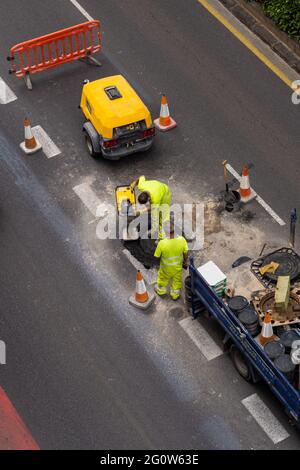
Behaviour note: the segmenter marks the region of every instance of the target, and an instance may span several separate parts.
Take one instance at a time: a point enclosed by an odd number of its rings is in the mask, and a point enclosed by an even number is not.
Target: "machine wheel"
[[[233,344],[230,349],[230,355],[236,369],[239,373],[246,381],[251,382],[252,382],[252,377],[250,365],[244,356],[237,347]]]
[[[85,138],[86,146],[91,157],[96,158],[100,155],[100,154],[94,151],[94,149],[92,141],[89,135],[85,132]]]

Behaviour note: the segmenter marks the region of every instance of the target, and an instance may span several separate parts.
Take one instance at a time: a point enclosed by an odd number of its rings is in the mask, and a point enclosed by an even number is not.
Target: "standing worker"
[[[173,300],[178,300],[181,294],[182,280],[182,270],[187,268],[188,256],[188,246],[184,237],[175,235],[173,218],[170,219],[170,233],[169,237],[159,241],[154,254],[155,257],[160,258],[160,266],[157,279],[157,286],[155,290],[158,295],[163,296],[167,294],[167,288],[171,279],[172,281],[170,295]]]
[[[132,190],[137,186],[141,193],[138,197],[139,203],[147,205],[146,209],[142,212],[147,212],[151,211],[151,233],[158,233],[158,238],[162,240],[163,236],[162,225],[169,220],[170,212],[170,203],[171,197],[168,185],[156,180],[146,180],[145,176],[141,176],[131,184]]]

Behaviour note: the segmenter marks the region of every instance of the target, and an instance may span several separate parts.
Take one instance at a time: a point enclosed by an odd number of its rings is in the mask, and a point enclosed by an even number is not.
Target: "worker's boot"
[[[162,296],[160,297],[166,296],[167,292],[167,288],[163,286],[160,286],[156,285],[154,289],[157,295]]]
[[[181,291],[179,290],[172,290],[171,288],[170,295],[172,299],[173,300],[175,301],[179,299],[181,295]]]

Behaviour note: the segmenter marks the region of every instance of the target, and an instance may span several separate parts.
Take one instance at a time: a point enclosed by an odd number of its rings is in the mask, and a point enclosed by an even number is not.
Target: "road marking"
[[[286,224],[277,214],[257,193],[255,198],[257,201],[269,214],[278,224],[282,226],[286,225]],[[235,179],[239,182],[241,181],[241,177],[236,171],[230,164],[225,165],[228,171],[233,175]]]
[[[7,84],[4,81],[0,76],[0,104],[7,104],[13,101],[17,100],[17,97]]]
[[[98,207],[101,206],[101,201],[98,197],[97,195],[92,189],[88,183],[83,183],[73,187],[73,190],[96,219],[98,212]]]
[[[256,197],[257,202],[271,215],[278,224],[282,226],[286,225],[286,224],[266,202],[258,195]]]
[[[146,283],[150,285],[155,283],[157,278],[157,272],[155,268],[147,269],[145,268],[143,264],[136,259],[127,249],[123,249],[123,253],[136,270],[142,271],[141,272]]]
[[[260,426],[272,441],[276,444],[286,439],[290,436],[286,430],[256,393],[242,400],[242,403]]]
[[[47,158],[51,158],[60,154],[61,154],[61,151],[51,139],[45,131],[40,125],[38,125],[32,128],[32,130],[33,134],[40,143],[42,145],[42,149]]]
[[[181,326],[194,343],[205,357],[209,361],[223,354],[222,349],[218,346],[207,332],[198,321],[193,319],[192,317],[189,317],[179,321],[180,326]]]
[[[266,44],[251,31],[242,23],[227,9],[217,0],[198,0],[199,3],[205,8],[220,22],[241,42],[259,59],[283,81],[287,85],[294,90],[292,85],[295,80],[299,79],[299,75],[287,64]]]
[[[82,15],[86,17],[88,21],[93,21],[94,19],[79,3],[77,0],[70,0],[70,1],[82,14]]]
[[[2,387],[0,387],[0,450],[40,450],[37,444],[8,397]]]

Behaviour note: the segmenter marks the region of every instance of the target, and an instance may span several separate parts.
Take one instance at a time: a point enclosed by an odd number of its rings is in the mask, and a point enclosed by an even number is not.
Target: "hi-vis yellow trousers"
[[[182,272],[183,270],[182,265],[178,266],[166,267],[161,263],[158,273],[157,280],[157,287],[156,291],[158,295],[163,295],[167,294],[167,289],[170,282],[171,281],[170,295],[173,300],[177,300],[181,295],[182,281]]]

